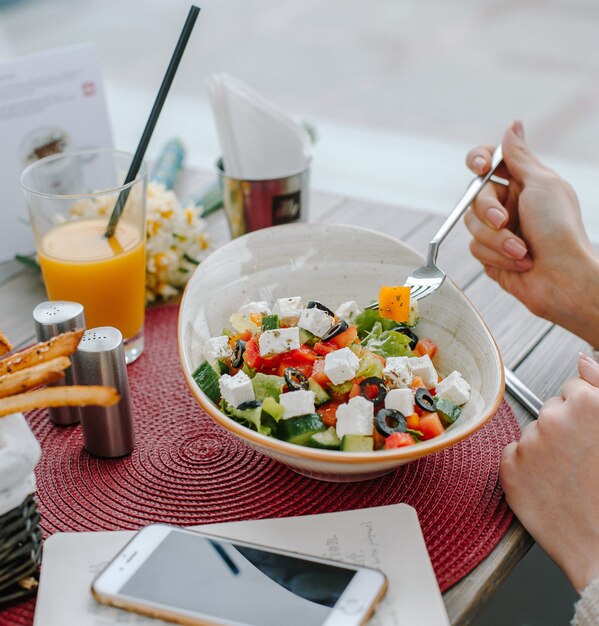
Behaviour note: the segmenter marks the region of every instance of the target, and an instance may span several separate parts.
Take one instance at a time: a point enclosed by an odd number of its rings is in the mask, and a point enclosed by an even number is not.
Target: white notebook
[[[373,626],[392,626],[429,624],[450,625],[422,535],[416,512],[409,505],[397,504],[360,510],[285,518],[234,522],[193,527],[225,537],[347,562],[376,567],[387,575],[390,587],[369,624]],[[132,531],[56,533],[45,542],[34,626],[63,626],[70,623],[79,626],[107,626],[112,624],[144,626],[156,626],[164,622],[96,603],[90,592],[91,581],[133,535]]]

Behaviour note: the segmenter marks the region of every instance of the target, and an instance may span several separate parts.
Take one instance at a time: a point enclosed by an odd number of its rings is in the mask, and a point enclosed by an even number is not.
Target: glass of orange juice
[[[145,220],[147,169],[143,163],[135,180],[124,185],[133,156],[125,152],[97,149],[52,155],[35,162],[24,171],[21,178],[47,294],[50,300],[65,300],[83,304],[87,327],[112,326],[120,330],[125,340],[126,361],[130,364],[142,354],[144,344],[145,280]],[[109,238],[105,235],[111,213],[121,193],[126,197],[125,206],[113,236]]]

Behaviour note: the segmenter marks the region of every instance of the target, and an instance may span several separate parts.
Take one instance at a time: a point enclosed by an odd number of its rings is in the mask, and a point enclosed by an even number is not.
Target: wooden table
[[[568,377],[575,375],[578,351],[588,350],[588,345],[572,334],[533,315],[521,304],[484,275],[479,264],[468,253],[469,236],[463,224],[458,224],[440,248],[438,264],[462,288],[489,326],[498,344],[505,363],[542,399],[559,393],[562,382]],[[381,231],[404,241],[424,254],[429,240],[443,221],[443,217],[415,211],[400,205],[388,205],[335,195],[314,192],[311,197],[310,222],[353,224]],[[472,572],[443,595],[452,624],[466,625],[500,586],[513,568],[534,543],[519,522],[515,521],[493,552]],[[38,272],[12,261],[0,264],[0,327],[16,346],[33,341],[34,333],[31,312],[36,304],[46,299],[42,282]],[[206,172],[185,173],[180,181],[178,191],[184,199],[188,192],[194,192],[213,179],[213,174]],[[227,227],[222,213],[209,217],[211,231],[218,245],[228,239]],[[532,419],[527,411],[508,395],[508,399],[522,427]]]

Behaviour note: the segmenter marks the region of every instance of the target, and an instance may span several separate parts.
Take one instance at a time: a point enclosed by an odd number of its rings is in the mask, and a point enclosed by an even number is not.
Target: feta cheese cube
[[[341,439],[345,434],[358,435],[373,435],[373,427],[374,407],[373,403],[360,396],[355,396],[346,404],[342,404],[337,408],[336,413],[337,420],[336,425],[337,434]]]
[[[230,405],[237,407],[244,402],[250,401],[255,399],[254,391],[251,380],[241,369],[234,377],[227,374],[222,375],[219,380],[220,391],[223,398]]]
[[[462,377],[461,373],[455,370],[436,385],[436,396],[446,399],[460,406],[467,402],[470,397],[470,384]]]
[[[398,411],[405,416],[408,416],[414,413],[414,396],[412,390],[408,388],[402,388],[400,389],[391,389],[386,395],[384,403],[386,409],[393,409]]]
[[[321,309],[314,307],[316,308],[303,309],[301,312],[298,323],[298,327],[306,330],[316,336],[321,337],[332,327],[335,322],[333,317]]]
[[[361,311],[361,309],[358,304],[354,301],[348,301],[341,304],[335,312],[336,318],[342,319],[348,322],[357,316]]]
[[[265,356],[284,353],[295,349],[299,349],[300,345],[299,334],[299,329],[296,327],[265,330],[258,339],[260,355]]]
[[[428,388],[435,387],[438,381],[438,376],[435,368],[428,354],[421,357],[412,357],[408,358],[408,364],[413,377],[418,376],[423,380],[424,385]]]
[[[249,318],[251,314],[271,315],[271,310],[266,301],[254,301],[248,303],[241,306],[238,312],[244,317]]]
[[[277,300],[273,306],[272,313],[278,315],[282,322],[287,322],[294,321],[298,319],[303,308],[302,300],[300,296],[294,296],[296,297],[282,298]]]
[[[408,361],[408,357],[388,357],[383,372],[383,378],[389,387],[394,388],[402,388],[409,387],[412,381],[413,377]]]
[[[333,384],[338,385],[354,378],[359,367],[359,358],[348,348],[343,348],[330,353],[325,356],[324,371]]]
[[[279,402],[284,409],[283,419],[287,419],[291,417],[310,414],[315,412],[315,397],[313,391],[305,390],[298,390],[295,391],[284,393],[279,396]]]
[[[213,362],[220,359],[224,359],[232,355],[232,350],[229,344],[229,336],[224,335],[216,337],[210,338],[205,342],[203,349],[203,354],[205,359],[209,362]]]

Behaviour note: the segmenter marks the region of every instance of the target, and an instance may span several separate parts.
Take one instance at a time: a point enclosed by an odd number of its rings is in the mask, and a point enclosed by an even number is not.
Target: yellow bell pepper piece
[[[382,286],[379,293],[379,312],[380,316],[387,319],[391,319],[399,323],[408,321],[410,310],[410,287],[404,286]]]

